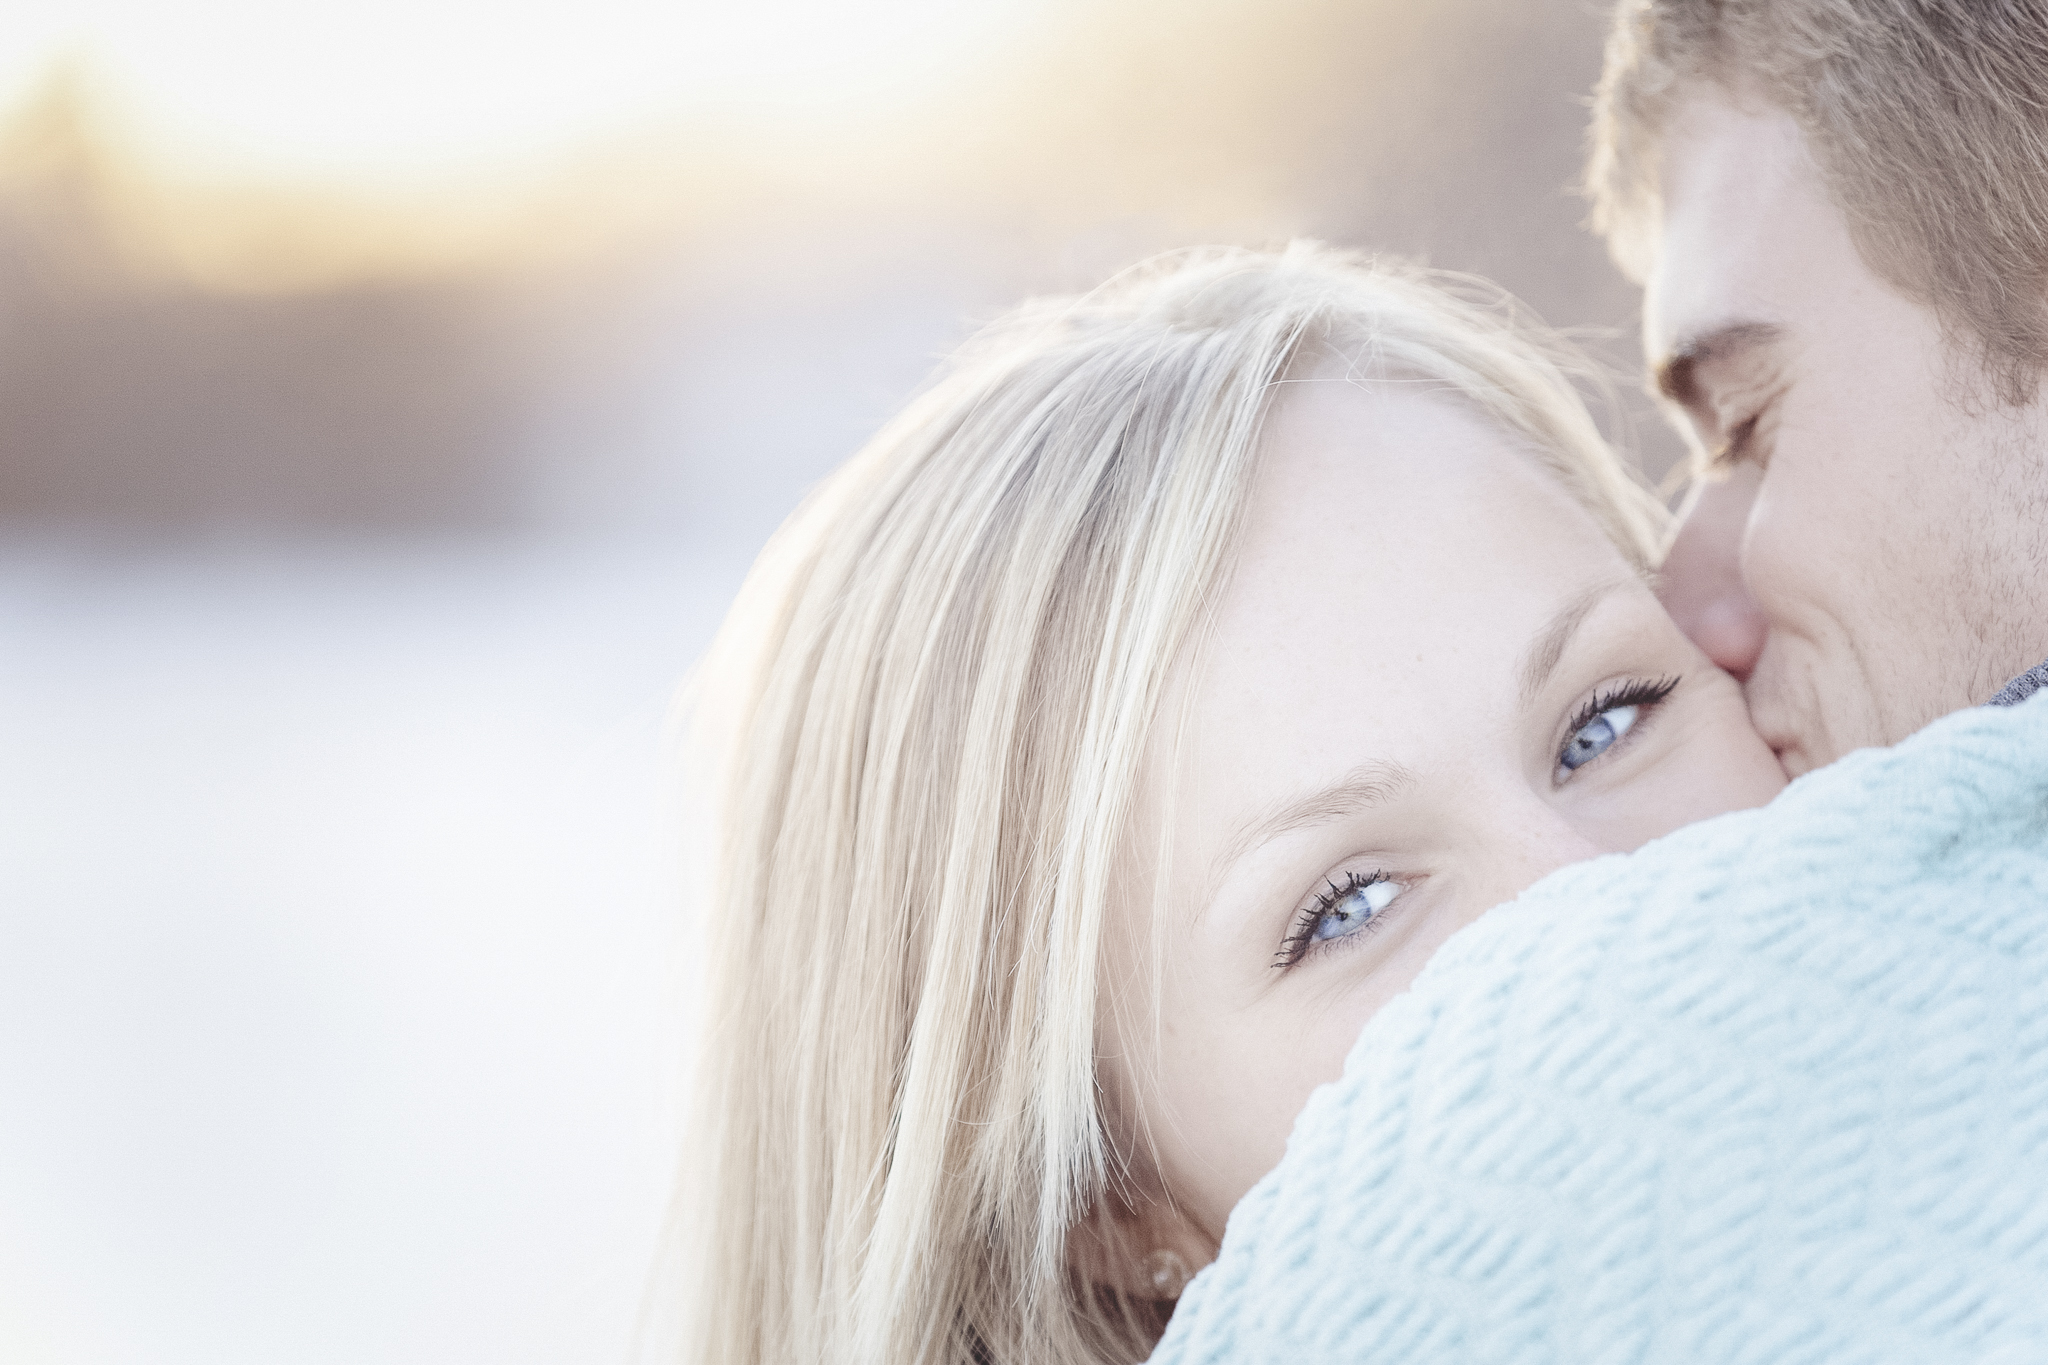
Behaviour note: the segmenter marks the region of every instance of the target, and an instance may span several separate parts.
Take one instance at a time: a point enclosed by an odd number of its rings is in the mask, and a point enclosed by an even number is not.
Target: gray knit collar
[[[2007,683],[1987,704],[1997,706],[2008,706],[2017,704],[2048,684],[2048,661],[2044,661]]]

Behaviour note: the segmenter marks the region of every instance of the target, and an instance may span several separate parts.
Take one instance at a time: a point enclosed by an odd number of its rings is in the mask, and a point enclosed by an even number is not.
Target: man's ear
[[[1194,1273],[1215,1258],[1216,1242],[1201,1230],[1160,1190],[1118,1191],[1108,1191],[1068,1235],[1068,1262],[1079,1278],[1131,1300],[1161,1302],[1174,1301]]]

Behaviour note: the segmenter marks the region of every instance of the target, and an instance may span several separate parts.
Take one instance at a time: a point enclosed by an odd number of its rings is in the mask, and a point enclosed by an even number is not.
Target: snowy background
[[[7,1362],[534,1362],[621,1359],[672,1172],[687,976],[679,956],[680,838],[660,741],[667,698],[723,609],[735,568],[659,545],[342,544],[113,551],[64,544],[18,545],[0,559],[1,820],[10,852],[0,868],[0,1316]]]

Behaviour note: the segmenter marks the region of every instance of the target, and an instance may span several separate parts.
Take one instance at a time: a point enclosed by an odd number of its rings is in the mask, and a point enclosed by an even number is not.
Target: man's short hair
[[[1619,0],[1596,95],[1587,178],[1593,220],[1623,270],[1640,281],[1659,211],[1659,152],[1664,123],[1683,91],[1702,82],[1783,108],[1803,129],[1828,188],[1868,266],[1904,293],[1933,308],[1954,341],[1974,342],[2001,396],[2015,403],[2030,399],[2048,362],[2048,0]]]

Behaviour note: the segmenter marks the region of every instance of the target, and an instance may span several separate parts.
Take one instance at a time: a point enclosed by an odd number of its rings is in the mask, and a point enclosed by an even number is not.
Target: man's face
[[[1951,350],[1933,313],[1885,284],[1862,260],[1792,118],[1767,106],[1742,106],[1705,87],[1681,105],[1666,132],[1663,217],[1645,301],[1645,343],[1660,386],[1725,477],[1705,492],[1673,550],[1661,595],[1681,626],[1718,662],[1743,679],[1755,723],[1794,776],[1858,747],[1893,743],[1944,713],[1986,700],[2007,678],[2048,657],[2048,426],[2042,405],[2006,407],[1985,387],[1972,353]]]

